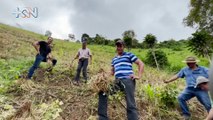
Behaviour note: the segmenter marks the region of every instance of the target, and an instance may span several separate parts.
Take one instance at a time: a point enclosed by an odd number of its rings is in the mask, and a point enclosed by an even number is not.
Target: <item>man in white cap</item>
[[[210,99],[208,93],[208,91],[200,89],[202,88],[196,88],[196,80],[197,80],[199,76],[204,76],[202,77],[208,78],[208,69],[204,67],[197,65],[198,59],[197,61],[195,57],[187,57],[185,61],[182,62],[185,62],[187,65],[188,66],[182,69],[174,76],[168,80],[163,82],[168,83],[176,80],[179,78],[184,78],[185,76],[186,84],[187,85],[185,89],[178,97],[178,101],[180,106],[182,110],[183,117],[187,120],[190,119],[191,114],[190,113],[187,105],[187,101],[194,97],[198,97],[197,98],[202,105],[204,105],[205,109],[209,112],[211,108],[211,104]]]
[[[197,78],[197,82],[195,87],[198,88],[203,89],[201,90],[209,91],[209,79],[206,78],[202,76],[200,76]],[[211,109],[208,116],[207,116],[206,120],[213,120],[213,109]]]

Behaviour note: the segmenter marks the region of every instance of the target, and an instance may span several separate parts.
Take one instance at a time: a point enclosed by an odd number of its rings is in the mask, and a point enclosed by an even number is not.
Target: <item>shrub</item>
[[[168,71],[172,72],[176,72],[175,73],[179,71],[184,67],[178,64],[173,63],[175,64],[170,64],[168,68]]]
[[[170,48],[174,51],[181,51],[184,50],[180,47],[182,46],[176,46],[172,48]]]
[[[167,66],[168,65],[170,65],[168,63],[168,59],[165,53],[161,50],[155,50],[155,55],[160,68],[163,68]],[[152,51],[151,50],[147,52],[149,53],[146,54],[146,58],[145,62],[149,65],[153,67],[156,67],[156,64],[154,58],[152,54]]]
[[[163,89],[160,91],[160,96],[159,96],[161,104],[165,107],[175,107],[177,101],[176,98],[178,94],[177,86],[174,84],[170,84],[168,85]]]

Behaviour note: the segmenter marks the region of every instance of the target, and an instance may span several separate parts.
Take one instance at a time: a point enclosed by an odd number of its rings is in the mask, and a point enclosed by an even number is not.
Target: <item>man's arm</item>
[[[144,70],[144,63],[139,59],[138,59],[134,62],[138,67],[138,76],[134,75],[129,76],[134,79],[140,79],[142,76],[142,74]]]
[[[114,67],[112,65],[111,70],[111,74],[113,77],[114,73]]]
[[[40,47],[39,42],[36,42],[32,43],[32,44],[36,50],[38,54],[40,54],[39,49]]]
[[[178,79],[178,77],[179,79],[178,74],[175,75],[168,80],[164,81],[164,83],[169,83]]]
[[[213,118],[213,108],[212,108],[209,113],[206,119],[204,120],[212,120]]]
[[[52,59],[53,57],[51,53],[50,52],[47,56],[48,59]]]
[[[79,51],[74,58],[73,60],[77,59],[79,56]]]
[[[71,59],[71,62],[70,67],[72,68],[74,60],[78,58],[79,56],[79,51],[73,59]]]

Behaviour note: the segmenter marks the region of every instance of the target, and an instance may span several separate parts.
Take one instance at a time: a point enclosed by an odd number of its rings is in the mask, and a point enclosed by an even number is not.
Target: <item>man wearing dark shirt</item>
[[[47,42],[43,41],[40,41],[33,43],[34,48],[36,49],[37,53],[35,61],[33,65],[30,69],[27,77],[28,79],[32,79],[31,78],[35,70],[37,69],[41,62],[48,62],[48,60],[51,60],[53,66],[55,65],[57,61],[56,59],[52,59],[51,52],[50,44],[52,43],[53,39],[52,37],[48,37]]]

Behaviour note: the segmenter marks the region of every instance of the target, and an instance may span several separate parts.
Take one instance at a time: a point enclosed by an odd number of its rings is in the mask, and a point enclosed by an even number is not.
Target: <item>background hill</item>
[[[54,39],[53,55],[58,61],[58,63],[52,72],[46,72],[47,65],[43,62],[35,74],[32,81],[26,81],[24,78],[28,70],[32,64],[36,53],[31,44],[33,41],[46,40],[45,36],[28,31],[1,24],[0,25],[0,103],[0,119],[23,119],[50,120],[55,119],[60,120],[64,119],[69,120],[95,120],[97,113],[97,95],[91,89],[88,84],[82,83],[80,87],[74,86],[71,82],[75,74],[77,65],[77,61],[75,61],[72,68],[69,67],[71,60],[76,54],[81,45],[80,43],[71,42]],[[167,79],[176,73],[181,68],[185,66],[185,64],[181,62],[186,57],[193,54],[186,49],[185,47],[180,50],[165,48],[158,48],[165,52],[168,58],[169,65],[160,71],[147,65],[145,67],[145,72],[143,75],[142,79],[137,81],[136,96],[137,105],[138,107],[141,120],[178,120],[182,118],[179,114],[179,109],[176,98],[178,94],[184,87],[184,80],[179,80],[173,83],[167,85],[163,83],[163,80]],[[115,54],[115,48],[111,46],[95,45],[88,45],[93,54],[93,64],[89,66],[89,75],[94,82],[93,76],[97,75],[98,71],[102,69],[109,72],[111,60]],[[109,107],[109,115],[112,120],[122,120],[126,118],[125,101],[120,93],[110,98]],[[189,104],[193,116],[193,120],[203,119],[206,115],[204,108],[195,100],[192,100]],[[132,49],[131,51],[144,61],[146,60],[147,49]],[[200,58],[200,64],[208,67],[208,61],[204,58]]]

